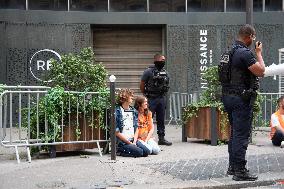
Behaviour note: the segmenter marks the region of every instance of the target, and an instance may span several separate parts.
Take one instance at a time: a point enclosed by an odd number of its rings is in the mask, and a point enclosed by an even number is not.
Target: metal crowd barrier
[[[284,95],[283,93],[259,93],[261,97],[260,112],[256,117],[254,122],[253,125],[255,129],[259,128],[260,127],[269,127],[270,125],[270,120],[271,116],[277,109],[277,101],[279,97]]]
[[[192,94],[176,92],[172,92],[170,95],[169,102],[169,107],[170,119],[168,123],[169,126],[173,121],[176,125],[180,125],[182,120],[182,107],[186,106],[187,104],[192,103],[193,99],[193,95]]]
[[[261,98],[260,108],[260,112],[256,117],[254,120],[253,125],[255,129],[257,129],[261,127],[269,127],[270,119],[271,115],[276,111],[277,107],[277,101],[280,96],[284,95],[284,93],[259,93]],[[182,117],[181,112],[182,107],[195,101],[196,95],[197,94],[192,94],[176,92],[172,92],[170,95],[169,101],[170,109],[170,119],[168,123],[168,125],[169,125],[174,122],[178,126],[181,122]]]
[[[6,86],[0,96],[0,133],[1,145],[8,148],[10,147],[15,148],[17,162],[20,163],[18,148],[21,147],[25,147],[27,152],[28,161],[31,162],[30,147],[33,146],[44,146],[72,144],[87,144],[96,143],[100,156],[102,156],[100,144],[102,142],[109,144],[108,133],[106,128],[103,135],[103,139],[99,133],[98,137],[94,137],[92,132],[91,136],[86,131],[91,129],[87,127],[91,126],[92,131],[98,126],[96,121],[94,121],[94,110],[91,110],[91,116],[85,112],[86,104],[103,93],[96,92],[88,92],[64,91],[64,93],[73,96],[73,100],[68,100],[57,105],[63,108],[62,109],[59,120],[56,120],[57,124],[50,124],[49,118],[44,109],[44,106],[40,105],[40,99],[44,97],[48,92],[49,87],[33,86]],[[73,139],[64,137],[64,131],[68,131],[64,127],[69,127],[69,135],[70,133],[70,124],[75,124],[75,127],[79,125],[85,133],[81,133],[82,137]],[[109,124],[109,118],[108,114],[109,106],[106,105],[106,108],[103,115],[104,123],[107,127]],[[52,131],[53,131],[53,138],[46,139]],[[40,119],[40,112],[44,112],[44,119]],[[31,114],[36,114],[36,119],[31,120]],[[91,117],[91,122],[86,120],[86,117]],[[68,109],[64,109],[63,104],[67,105]],[[55,130],[59,130],[56,137]],[[36,124],[35,128],[30,124]],[[73,117],[73,123],[70,118],[70,117]],[[108,91],[105,95],[109,95]]]

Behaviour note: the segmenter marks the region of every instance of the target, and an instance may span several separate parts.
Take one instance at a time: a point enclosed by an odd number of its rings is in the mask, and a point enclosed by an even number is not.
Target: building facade
[[[84,47],[93,47],[97,60],[102,62],[110,74],[117,75],[117,87],[129,87],[138,91],[138,86],[143,70],[152,64],[154,53],[164,53],[167,58],[167,68],[171,77],[171,92],[175,91],[191,93],[195,91],[199,91],[207,87],[206,81],[202,80],[202,75],[208,67],[218,64],[220,55],[234,41],[239,27],[246,22],[245,0],[119,0],[1,0],[0,5],[0,82],[9,85],[37,85],[42,74],[49,69],[48,62],[50,57],[72,52],[77,52]],[[284,0],[255,0],[253,18],[254,25],[257,31],[257,40],[263,42],[263,55],[266,65],[278,64],[278,49],[284,48]],[[278,92],[278,81],[271,78],[263,78],[261,82],[261,92]]]

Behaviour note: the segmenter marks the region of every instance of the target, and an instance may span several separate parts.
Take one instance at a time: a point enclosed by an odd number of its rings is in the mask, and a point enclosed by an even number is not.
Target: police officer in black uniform
[[[165,126],[164,122],[165,118],[166,100],[166,96],[165,96],[169,89],[169,78],[167,73],[165,69],[164,70],[165,62],[165,56],[164,56],[160,54],[156,54],[154,57],[154,66],[150,66],[149,68],[145,70],[141,78],[140,87],[141,92],[148,98],[149,108],[151,111],[153,116],[154,116],[156,112],[157,129],[157,133],[159,138],[158,143],[160,145],[172,145],[172,143],[166,140],[165,137]]]
[[[250,173],[249,172],[246,167],[246,151],[248,146],[250,134],[252,127],[252,110],[257,90],[259,86],[258,81],[258,77],[264,76],[265,66],[262,56],[262,46],[261,42],[255,42],[255,49],[256,59],[249,47],[255,39],[256,32],[254,28],[248,24],[241,27],[238,33],[238,38],[232,46],[231,55],[230,80],[226,83],[222,83],[222,99],[225,109],[228,114],[231,127],[231,134],[228,146],[229,158],[229,167],[227,173],[229,175],[233,175],[233,180],[241,180],[252,181],[257,180],[257,176]]]

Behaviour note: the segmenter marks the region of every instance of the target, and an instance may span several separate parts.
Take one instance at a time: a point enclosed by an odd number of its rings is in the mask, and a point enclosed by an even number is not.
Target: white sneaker
[[[284,148],[284,141],[282,141],[280,147],[280,148]]]

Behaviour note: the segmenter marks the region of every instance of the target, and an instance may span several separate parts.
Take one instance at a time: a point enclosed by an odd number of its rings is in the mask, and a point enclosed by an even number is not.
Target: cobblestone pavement
[[[222,158],[204,159],[183,160],[179,160],[172,162],[165,162],[147,165],[145,165],[149,167],[164,174],[169,174],[177,178],[184,180],[205,180],[215,178],[222,178],[227,176],[226,173],[228,162],[228,158],[220,157]],[[248,163],[248,167],[251,172],[257,174],[272,172],[280,172],[284,171],[284,153],[274,153],[276,154],[271,154],[251,155],[247,157]]]

